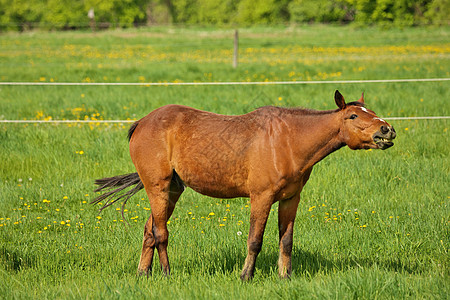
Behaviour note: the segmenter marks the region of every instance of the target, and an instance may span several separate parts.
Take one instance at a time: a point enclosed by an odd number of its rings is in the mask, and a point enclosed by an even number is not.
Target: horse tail
[[[100,211],[110,206],[116,202],[122,199],[124,200],[122,206],[122,217],[124,217],[123,213],[125,205],[129,198],[130,198],[139,191],[144,188],[144,186],[138,174],[139,173],[132,173],[118,176],[100,179],[96,180],[95,184],[99,186],[99,187],[93,191],[96,192],[104,191],[107,192],[95,198],[90,204],[95,204],[99,203],[104,200],[106,200],[105,204],[100,208]],[[131,187],[134,186],[133,188],[125,192],[126,189]]]
[[[133,123],[128,132],[128,140],[130,141],[133,134],[135,130],[139,123],[139,121],[135,121],[137,122]]]

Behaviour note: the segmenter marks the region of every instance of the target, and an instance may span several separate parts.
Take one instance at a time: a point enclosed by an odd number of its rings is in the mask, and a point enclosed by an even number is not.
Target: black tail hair
[[[106,199],[106,203],[100,208],[100,211],[110,206],[119,200],[124,199],[122,206],[122,216],[124,219],[124,208],[129,198],[130,198],[139,191],[144,188],[143,184],[138,174],[139,173],[133,173],[129,174],[121,175],[117,176],[95,180],[95,184],[100,186],[93,191],[96,192],[105,191],[107,192],[95,198],[90,204],[96,204]],[[123,191],[128,188],[134,186],[134,187],[126,192]]]

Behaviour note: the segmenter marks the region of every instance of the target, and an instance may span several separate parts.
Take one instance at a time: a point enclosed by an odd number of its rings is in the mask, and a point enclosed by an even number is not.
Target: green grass
[[[257,262],[255,279],[248,283],[240,283],[239,274],[245,258],[249,213],[249,199],[214,199],[202,196],[188,189],[181,198],[170,221],[169,255],[172,271],[171,278],[162,278],[156,255],[152,278],[135,277],[140,251],[143,226],[150,213],[145,193],[141,192],[128,203],[125,214],[128,224],[122,222],[118,204],[98,215],[98,209],[88,204],[93,199],[93,179],[135,171],[128,154],[126,136],[128,124],[0,124],[0,295],[7,299],[20,298],[235,298],[240,299],[273,298],[365,299],[406,298],[447,299],[449,294],[449,157],[448,120],[391,121],[398,134],[394,147],[385,151],[352,151],[346,148],[331,155],[317,165],[302,194],[294,230],[293,275],[292,280],[279,280],[276,267],[278,251],[277,204],[270,213],[262,251]],[[396,29],[385,31],[374,28],[359,28],[319,26],[294,28],[254,28],[240,31],[240,66],[236,70],[231,67],[232,32],[197,28],[161,28],[102,32],[95,34],[77,32],[6,34],[0,36],[1,81],[114,82],[193,81],[328,80],[449,77],[449,31],[448,27]],[[0,119],[138,119],[157,107],[171,103],[184,104],[224,114],[239,114],[263,105],[301,106],[322,109],[334,109],[333,92],[338,88],[348,101],[358,99],[363,90],[368,106],[383,117],[449,115],[450,86],[448,82],[423,83],[250,86],[146,87],[60,87],[0,86]]]

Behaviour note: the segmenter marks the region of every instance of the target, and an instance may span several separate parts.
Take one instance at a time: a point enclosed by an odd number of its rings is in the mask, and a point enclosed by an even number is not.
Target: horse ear
[[[364,104],[364,92],[363,92],[360,99],[357,101]]]
[[[335,92],[335,102],[338,107],[342,110],[343,109],[345,109],[346,105],[344,98],[341,93],[337,90]]]

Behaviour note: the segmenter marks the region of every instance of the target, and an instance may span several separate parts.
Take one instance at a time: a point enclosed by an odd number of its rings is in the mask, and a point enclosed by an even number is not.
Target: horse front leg
[[[273,202],[273,198],[263,199],[254,199],[252,196],[251,200],[250,229],[247,244],[247,255],[242,272],[240,278],[245,281],[252,279],[254,275],[255,265],[257,257],[260,251],[261,250],[264,232],[271,206]]]
[[[278,259],[279,276],[282,278],[289,278],[292,272],[292,268],[291,257],[293,241],[293,231],[297,208],[299,203],[300,197],[300,191],[295,196],[289,199],[285,200],[281,200],[279,203],[278,221],[279,227],[279,261]]]

